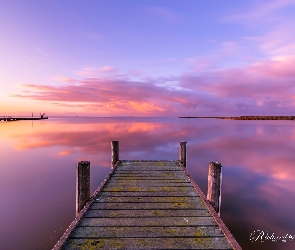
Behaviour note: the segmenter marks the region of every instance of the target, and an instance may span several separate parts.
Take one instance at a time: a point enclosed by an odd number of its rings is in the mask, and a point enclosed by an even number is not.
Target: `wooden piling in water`
[[[182,141],[180,143],[180,153],[179,155],[180,159],[179,159],[181,163],[182,163],[185,168],[186,168],[186,160],[187,156],[186,151],[186,143],[188,142]]]
[[[88,161],[82,161],[77,164],[76,181],[76,216],[78,215],[90,197],[90,162]]]
[[[119,161],[119,141],[113,141],[111,142],[112,154],[112,160],[111,158],[112,167],[113,169],[113,166],[117,163],[115,162]]]
[[[208,187],[207,198],[214,208],[215,210],[218,214],[220,216],[221,196],[221,190],[222,174],[221,167],[222,169],[221,163],[217,162],[211,162],[209,163],[208,182]]]

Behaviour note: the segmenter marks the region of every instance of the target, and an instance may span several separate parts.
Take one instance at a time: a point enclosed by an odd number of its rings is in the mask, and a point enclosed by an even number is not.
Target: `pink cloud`
[[[105,67],[101,67],[99,70],[102,72],[113,72],[117,70],[113,67],[111,66],[103,66]]]
[[[117,115],[166,115],[171,116],[184,115],[223,115],[264,114],[292,114],[295,104],[295,89],[294,85],[295,75],[293,68],[295,61],[295,56],[286,56],[257,62],[242,68],[230,68],[191,72],[178,77],[160,77],[153,79],[130,80],[128,77],[104,78],[93,77],[75,81],[66,85],[56,86],[32,84],[23,84],[20,93],[12,96],[48,102],[57,106],[63,106],[72,109],[78,108],[82,111],[92,114]]]
[[[294,68],[295,62],[295,57],[294,55],[292,56],[285,56],[277,57],[271,60],[267,60],[254,64],[253,65],[249,67],[250,72],[256,72],[263,75],[268,76],[279,78],[290,78],[295,77],[295,72]]]
[[[257,48],[263,53],[271,57],[285,55],[295,55],[295,46],[294,42],[295,36],[295,32],[293,28],[294,24],[294,20],[292,21],[288,20],[288,21],[281,22],[275,25],[272,25],[270,29],[264,33],[258,36],[253,36],[243,37],[244,40],[251,41],[255,46]]]
[[[217,96],[226,97],[234,96],[237,97],[250,97],[254,98],[265,95],[269,95],[271,97],[285,97],[289,96],[290,91],[294,91],[293,87],[295,74],[293,68],[295,61],[294,55],[275,60],[269,60],[261,61],[244,68],[232,68],[215,70],[198,74],[191,74],[183,76],[183,78],[181,82],[183,87],[190,89],[205,91],[212,93]]]
[[[59,75],[51,77],[51,80],[62,82],[72,83],[76,82],[76,80],[71,78],[66,77]]]
[[[62,105],[79,106],[83,103],[83,108],[88,111],[93,110],[97,110],[103,113],[110,112],[129,114],[133,113],[137,114],[168,113],[172,110],[178,110],[177,106],[191,108],[195,108],[200,104],[195,100],[195,95],[186,91],[176,91],[162,86],[158,86],[159,81],[141,82],[128,80],[87,78],[74,85],[52,86],[43,86],[31,84],[27,84],[23,85],[24,89],[21,94],[13,96],[58,103],[58,105]]]

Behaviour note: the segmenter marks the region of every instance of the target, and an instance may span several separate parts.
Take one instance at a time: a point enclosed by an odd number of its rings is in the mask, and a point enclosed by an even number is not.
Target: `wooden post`
[[[186,168],[186,157],[187,159],[186,150],[186,143],[188,142],[181,141],[180,144],[180,153],[179,155],[180,159],[179,159],[181,163],[182,163],[185,168]]]
[[[119,141],[113,141],[111,142],[112,154],[112,160],[111,158],[112,167],[113,169],[113,167],[119,159]]]
[[[208,187],[207,198],[209,201],[213,206],[215,210],[218,214],[220,216],[221,196],[222,173],[221,169],[222,167],[221,163],[217,162],[211,162],[209,163],[208,182]]]
[[[78,215],[90,197],[90,162],[86,161],[82,161],[77,164],[76,181],[76,216]]]

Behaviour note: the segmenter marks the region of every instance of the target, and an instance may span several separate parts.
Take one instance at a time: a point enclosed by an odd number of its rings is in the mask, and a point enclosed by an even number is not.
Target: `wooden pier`
[[[28,120],[39,120],[48,119],[48,117],[18,117],[4,116],[0,116],[0,121],[13,121]]]
[[[187,172],[186,167],[186,142],[180,142],[180,160],[166,161],[119,160],[119,153],[118,142],[112,142],[112,170],[94,194],[89,200],[89,186],[90,162],[80,162],[77,167],[77,217],[54,247],[53,249],[242,249],[231,234],[218,215],[219,209],[220,184],[221,164],[213,162],[209,163],[208,200]],[[214,209],[214,202],[210,197],[216,200]],[[214,173],[215,169],[220,170]]]

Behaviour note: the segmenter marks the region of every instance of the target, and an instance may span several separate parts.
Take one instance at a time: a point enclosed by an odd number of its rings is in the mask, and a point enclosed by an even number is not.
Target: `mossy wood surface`
[[[191,183],[187,175],[179,165],[177,161],[122,161],[117,167],[108,181],[104,186],[78,224],[70,235],[62,249],[233,249],[224,234],[207,208],[200,196]]]

